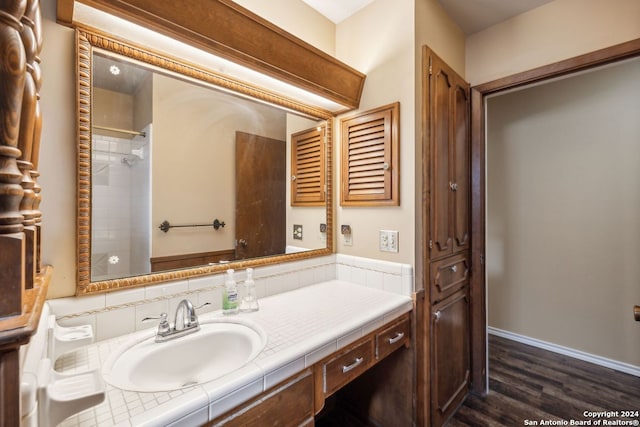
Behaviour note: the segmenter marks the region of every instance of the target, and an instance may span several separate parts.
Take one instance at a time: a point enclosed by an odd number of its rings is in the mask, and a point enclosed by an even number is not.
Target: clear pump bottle
[[[244,283],[244,288],[245,294],[240,305],[240,312],[251,312],[259,310],[259,306],[256,293],[255,283],[253,279],[253,268],[247,268],[246,273],[247,277]]]
[[[223,299],[222,303],[224,315],[230,315],[238,313],[238,295],[237,286],[234,277],[234,270],[229,268],[226,272],[225,287],[223,291]]]

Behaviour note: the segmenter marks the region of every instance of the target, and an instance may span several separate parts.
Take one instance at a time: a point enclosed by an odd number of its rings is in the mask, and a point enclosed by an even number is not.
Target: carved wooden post
[[[40,147],[42,124],[42,118],[39,100],[42,83],[42,78],[40,64],[41,60],[40,55],[42,48],[43,41],[42,34],[42,26],[40,0],[34,1],[33,18],[34,27],[33,29],[36,42],[36,50],[35,61],[33,64],[33,74],[36,87],[36,102],[33,143],[31,158],[31,162],[33,166],[31,173],[34,183],[33,191],[35,196],[33,205],[33,209],[35,218],[36,236],[36,260],[35,265],[37,274],[40,274],[42,270],[41,249],[41,236],[42,214],[39,210],[41,199],[41,187],[37,184],[37,179],[40,175],[38,170]]]
[[[24,86],[18,147],[21,151],[21,156],[17,163],[22,175],[21,185],[24,191],[20,207],[20,211],[23,216],[23,220],[25,239],[25,289],[32,289],[36,278],[36,249],[37,245],[36,220],[36,213],[33,208],[35,200],[34,183],[31,173],[33,169],[32,156],[36,115],[37,93],[34,68],[37,46],[34,29],[35,25],[34,19],[38,0],[27,0],[27,8],[21,19],[23,25],[21,36],[26,56],[26,72]]]
[[[23,95],[25,84],[26,58],[20,34],[22,27],[20,20],[26,9],[26,0],[1,0],[0,5],[0,291],[3,295],[0,299],[0,317],[21,314],[22,294],[24,290],[24,248],[23,217],[19,210],[23,194],[23,190],[20,184],[23,176],[18,168],[16,159],[20,156],[20,151],[17,147],[19,134]]]

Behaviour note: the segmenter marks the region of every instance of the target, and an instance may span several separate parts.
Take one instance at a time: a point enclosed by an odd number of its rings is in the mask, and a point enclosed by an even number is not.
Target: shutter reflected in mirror
[[[291,206],[324,206],[326,198],[325,163],[325,126],[319,126],[314,128],[295,133],[291,138],[291,195]]]
[[[355,115],[341,120],[342,171],[341,184],[341,206],[374,206],[378,205],[399,206],[399,103],[395,103]]]

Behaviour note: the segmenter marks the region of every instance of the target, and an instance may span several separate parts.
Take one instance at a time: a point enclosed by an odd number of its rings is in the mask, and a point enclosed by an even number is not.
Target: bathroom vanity
[[[61,425],[80,425],[90,422],[127,426],[184,425],[271,425],[276,421],[286,420],[286,425],[314,425],[314,417],[323,407],[326,399],[397,350],[409,346],[411,338],[411,313],[414,303],[409,297],[338,280],[332,280],[261,299],[259,312],[240,314],[231,318],[256,324],[267,334],[267,342],[262,352],[254,359],[242,367],[211,381],[178,389],[149,392],[137,392],[120,389],[107,384],[105,402],[68,419]],[[64,355],[56,363],[56,370],[69,373],[102,367],[106,360],[129,342],[154,333],[150,329],[92,344]],[[199,315],[201,323],[222,319],[221,311]]]

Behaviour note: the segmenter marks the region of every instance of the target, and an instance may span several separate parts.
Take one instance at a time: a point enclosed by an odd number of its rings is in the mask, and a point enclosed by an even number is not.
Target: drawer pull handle
[[[398,332],[395,337],[389,339],[388,342],[391,345],[399,341],[403,338],[405,334],[402,332]]]
[[[454,273],[456,273],[458,269],[457,265],[454,265],[450,267],[450,270]]]
[[[342,372],[345,373],[346,373],[352,370],[361,364],[364,360],[363,356],[358,358],[356,358],[354,362],[352,364],[345,366],[342,367]]]

